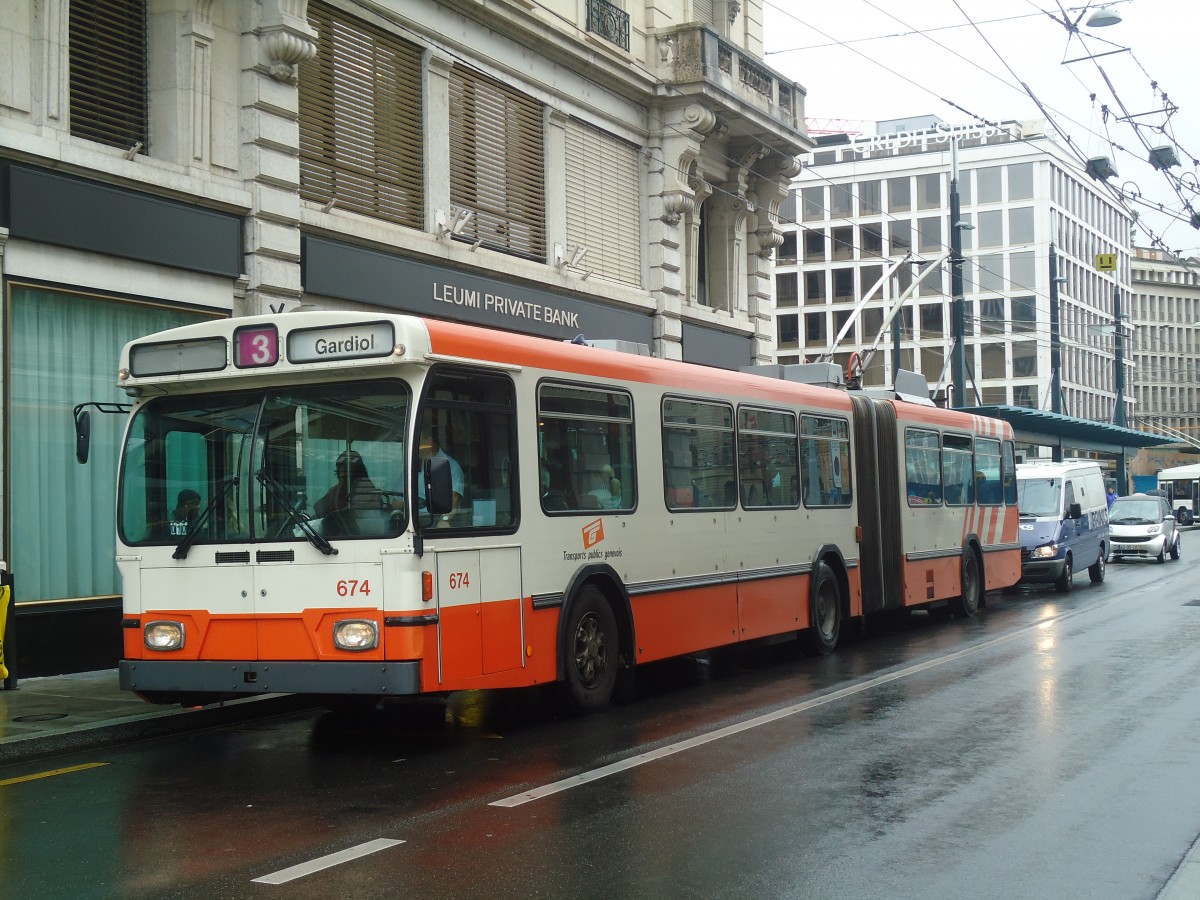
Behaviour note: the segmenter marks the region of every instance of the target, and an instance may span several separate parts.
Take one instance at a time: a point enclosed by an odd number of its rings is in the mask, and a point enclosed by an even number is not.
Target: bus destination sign
[[[303,363],[387,356],[392,353],[396,341],[392,323],[378,322],[352,326],[326,327],[293,331],[287,336],[287,358],[293,363]]]

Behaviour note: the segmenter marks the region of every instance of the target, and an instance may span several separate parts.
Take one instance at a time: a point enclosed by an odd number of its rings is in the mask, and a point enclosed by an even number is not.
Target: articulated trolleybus
[[[847,622],[878,612],[944,604],[973,616],[987,590],[1016,584],[1021,574],[1012,435],[1006,423],[891,397],[880,397],[408,316],[311,311],[195,324],[132,341],[123,351],[118,383],[134,400],[120,460],[117,559],[124,591],[122,686],[153,702],[193,705],[264,692],[317,693],[335,705],[390,696],[561,683],[577,709],[599,708],[637,664],[744,641],[797,635],[819,654],[833,651]]]

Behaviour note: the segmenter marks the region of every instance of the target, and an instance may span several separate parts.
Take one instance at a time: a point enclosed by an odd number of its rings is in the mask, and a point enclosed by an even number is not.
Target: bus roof
[[[427,366],[439,362],[481,363],[513,369],[534,368],[587,377],[654,384],[691,393],[702,391],[792,403],[847,413],[853,404],[846,390],[809,385],[761,375],[661,359],[452,322],[403,315],[350,311],[309,310],[270,315],[212,320],[168,330],[129,342],[121,353],[119,385],[134,396],[142,393],[141,386],[197,386],[214,381],[255,375],[279,380],[307,373],[311,377],[351,369],[362,375],[379,375],[384,368],[403,364]],[[1012,436],[1006,422],[956,411],[888,399],[904,420],[967,430],[999,438]]]

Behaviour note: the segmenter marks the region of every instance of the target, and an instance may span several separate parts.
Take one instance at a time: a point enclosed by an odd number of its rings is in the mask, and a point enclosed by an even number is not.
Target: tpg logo
[[[583,526],[582,531],[583,546],[586,551],[604,540],[603,524],[602,519],[598,519]]]

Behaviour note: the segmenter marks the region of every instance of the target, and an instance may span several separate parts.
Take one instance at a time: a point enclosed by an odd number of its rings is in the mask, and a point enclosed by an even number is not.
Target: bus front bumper
[[[142,694],[228,694],[249,696],[270,693],[288,693],[379,696],[386,695],[411,695],[420,693],[420,663],[415,661],[393,662],[370,662],[220,661],[152,660],[122,660],[119,665],[120,688]]]

